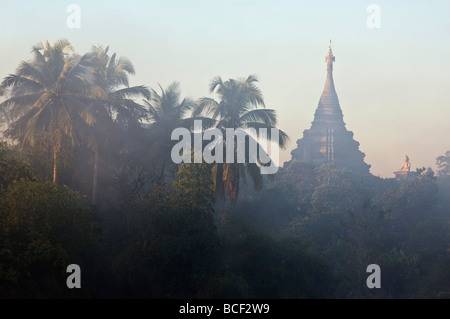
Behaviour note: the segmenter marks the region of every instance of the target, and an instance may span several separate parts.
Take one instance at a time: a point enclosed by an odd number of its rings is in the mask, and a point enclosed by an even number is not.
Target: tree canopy
[[[217,75],[209,83],[209,97],[183,97],[180,84],[176,81],[156,89],[131,83],[136,70],[129,59],[113,53],[108,46],[93,46],[86,54],[78,54],[68,40],[63,39],[33,46],[31,59],[19,63],[15,73],[5,76],[0,86],[2,119],[7,127],[6,136],[0,144],[0,298],[242,298],[285,299],[308,298],[448,298],[450,294],[450,198],[450,150],[436,159],[437,171],[423,167],[406,179],[383,178],[339,169],[331,163],[319,165],[293,160],[285,164],[271,177],[260,172],[267,163],[252,161],[247,147],[251,138],[262,144],[263,128],[269,141],[271,129],[279,130],[278,146],[286,148],[289,138],[278,126],[276,109],[266,108],[256,75],[226,80]],[[255,129],[255,136],[246,138],[244,161],[175,163],[171,157],[173,130],[183,128],[191,138],[197,134],[193,122],[203,120],[202,134],[211,128],[222,133],[224,155],[228,144],[236,160],[237,142],[226,136],[226,129]],[[66,266],[78,264],[82,272],[82,289],[68,289]],[[367,265],[380,265],[382,288],[373,290],[367,287]],[[188,155],[196,155],[191,145]]]

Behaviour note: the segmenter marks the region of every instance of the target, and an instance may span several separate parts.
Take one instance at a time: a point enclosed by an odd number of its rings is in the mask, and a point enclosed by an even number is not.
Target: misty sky
[[[59,38],[67,38],[79,53],[86,53],[93,44],[109,45],[111,51],[129,58],[134,64],[137,74],[131,78],[131,85],[144,84],[156,89],[159,82],[164,88],[174,81],[180,81],[183,96],[194,98],[209,96],[208,83],[216,74],[226,79],[257,74],[267,107],[278,111],[279,127],[289,134],[292,141],[288,148],[280,157],[283,162],[290,159],[290,153],[305,130],[309,128],[325,82],[326,66],[324,60],[331,37],[336,60],[334,67],[334,80],[348,130],[353,131],[372,173],[382,177],[394,177],[393,172],[401,167],[404,155],[408,154],[413,170],[422,166],[435,168],[435,158],[450,149],[450,1],[287,1],[235,0],[121,1],[85,1],[3,1],[0,15],[2,52],[0,62],[0,78],[14,72],[20,60],[31,59],[30,48],[36,43],[48,40],[52,43]],[[66,8],[72,3],[81,6],[81,28],[68,29]],[[366,21],[370,14],[365,10],[372,2],[381,8],[381,28],[368,28]]]

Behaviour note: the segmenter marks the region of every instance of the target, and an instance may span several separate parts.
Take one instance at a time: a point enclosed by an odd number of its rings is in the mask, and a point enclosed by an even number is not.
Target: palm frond
[[[204,97],[199,99],[198,100],[197,105],[194,109],[192,115],[194,117],[199,115],[203,113],[203,114],[208,115],[215,112],[219,107],[220,109],[220,105],[218,102],[211,98]],[[217,118],[215,117],[213,116],[213,118]]]
[[[29,111],[33,114],[26,122],[25,125],[25,129],[22,142],[22,149],[26,143],[30,144],[33,147],[35,140],[35,136],[47,128],[50,124],[50,117],[45,116],[52,112],[49,107],[44,107],[49,105],[49,103],[44,103],[43,98],[40,104],[45,105],[42,107],[36,107],[37,112],[34,113],[34,110]]]
[[[252,83],[248,84],[248,82],[246,87],[245,98],[249,104],[254,105],[252,106],[257,107],[260,105],[264,107],[265,107],[264,99],[263,98],[262,91]]]
[[[192,109],[196,107],[196,105],[195,101],[189,98],[184,98],[181,103],[179,103],[177,107],[178,109],[178,115],[180,118],[184,118],[187,112],[191,111]]]
[[[133,75],[135,74],[135,70],[133,65],[131,61],[128,58],[124,57],[120,57],[117,62],[116,71],[116,72],[123,73],[121,72],[127,73],[131,75]]]
[[[43,73],[38,65],[32,65],[31,63],[24,61],[22,61],[17,69],[16,74],[19,76],[26,77],[34,80],[39,83],[43,86],[49,86],[49,84],[50,80],[47,75]]]
[[[74,55],[65,63],[63,70],[61,73],[60,78],[66,77],[68,78],[73,89],[79,90],[85,88],[93,83],[93,78],[90,67],[93,65],[93,59],[87,53],[82,56]]]
[[[36,92],[43,89],[41,84],[35,80],[30,78],[14,74],[10,74],[4,78],[1,84],[0,88],[3,90],[7,88],[12,90],[13,94],[17,95],[16,90],[20,90],[21,94],[24,94],[24,92]]]
[[[37,99],[33,105],[33,108],[36,108],[40,110],[44,108],[46,106],[51,103],[51,99],[52,95],[49,91],[46,91]]]
[[[54,50],[58,52],[60,52],[64,54],[68,54],[74,51],[74,48],[67,39],[63,38],[56,40],[52,48]],[[48,45],[48,40],[47,43]]]
[[[91,85],[93,86],[89,86],[88,90],[87,90],[84,92],[86,96],[90,98],[94,101],[99,100],[103,101],[107,101],[108,99],[108,95],[101,87],[96,85]]]
[[[277,123],[277,119],[275,110],[269,109],[254,109],[242,114],[239,120],[240,123],[253,122],[257,122],[264,123],[270,126],[275,126]]]
[[[11,110],[11,114],[13,118],[24,112],[29,110],[40,97],[43,94],[37,93],[33,94],[31,94],[13,97],[10,98],[0,103],[0,108],[6,110],[6,109],[10,109]]]
[[[149,113],[149,117],[150,121],[155,122],[159,122],[161,118],[162,114],[161,113],[161,109],[157,107],[154,107],[149,101],[145,100],[144,99],[144,103],[148,106],[147,107]]]
[[[132,120],[137,121],[148,117],[148,110],[142,105],[131,100],[127,99],[123,99],[117,100],[107,102],[120,114],[123,120]]]
[[[43,63],[45,62],[45,58],[41,51],[44,50],[44,47],[42,43],[43,42],[39,43],[38,43],[32,46],[32,48],[31,52],[33,53],[35,61],[36,61],[39,63]]]
[[[110,95],[116,96],[123,99],[127,98],[131,98],[142,97],[148,100],[151,99],[151,93],[147,86],[140,85],[140,86],[127,87],[127,88],[120,89],[110,93]]]
[[[181,93],[180,91],[179,84],[178,82],[172,82],[165,91],[163,90],[162,89],[163,92],[161,96],[161,108],[166,109],[173,109],[178,107]]]
[[[217,121],[213,119],[205,117],[189,117],[191,118],[186,118],[181,120],[180,122],[180,126],[183,127],[187,128],[192,131],[193,129],[194,131],[194,121],[202,120],[202,127],[203,129],[207,129],[215,127],[217,123]]]
[[[112,88],[116,87],[121,86],[129,87],[129,81],[128,76],[125,72],[121,72],[117,73],[117,72],[112,75],[109,75],[108,80],[108,82]]]
[[[108,54],[109,46],[108,46],[105,48],[104,49],[102,45],[92,45],[91,48],[90,52],[93,57],[98,60],[101,64],[106,66],[108,59]]]
[[[224,85],[224,84],[220,76],[217,76],[213,78],[210,83],[209,88],[210,93],[213,93],[216,89],[218,87],[223,87]]]
[[[79,99],[73,96],[68,95],[64,97],[63,104],[67,112],[67,119],[70,119],[72,121],[70,114],[72,112],[82,119],[88,126],[92,126],[96,121],[96,120],[92,113],[90,108]]]
[[[6,121],[8,125],[11,121],[11,119],[5,108],[1,107],[0,108],[0,112],[2,112],[6,120]]]
[[[267,140],[271,139],[271,134],[272,130],[270,129],[274,129],[278,130],[279,135],[278,146],[282,148],[282,149],[286,149],[287,146],[290,141],[290,139],[288,135],[283,131],[278,129],[277,128],[267,124],[259,122],[246,122],[244,128],[251,128],[255,129],[257,136],[260,136],[261,131],[259,130],[261,129],[265,129]]]
[[[253,75],[249,75],[245,81],[245,82],[249,84],[253,84],[255,82],[259,82],[258,77],[256,75],[252,74]]]

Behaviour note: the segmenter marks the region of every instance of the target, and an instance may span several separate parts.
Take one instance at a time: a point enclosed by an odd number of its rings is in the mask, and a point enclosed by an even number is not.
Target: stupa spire
[[[325,58],[326,63],[327,61],[327,66],[328,76],[332,76],[332,73],[331,75],[333,68],[333,62],[335,62],[335,58],[333,54],[332,49],[331,42],[332,44],[331,38],[329,44],[329,49],[328,54]]]
[[[335,61],[335,57],[333,54],[331,43],[331,38],[330,40],[328,54],[325,58],[325,62],[327,62],[327,74],[324,88],[319,101],[318,107],[316,111],[314,120],[313,124],[328,123],[333,122],[337,126],[342,127],[346,125],[343,120],[343,116],[338,97],[335,88],[333,77],[333,64]]]
[[[308,162],[314,165],[321,165],[325,163],[332,163],[339,169],[345,168],[357,172],[365,174],[369,173],[370,166],[364,162],[365,154],[359,150],[359,143],[353,139],[353,132],[347,130],[343,118],[343,114],[335,88],[333,78],[333,63],[335,62],[330,39],[328,54],[325,58],[327,65],[327,75],[325,85],[318,104],[311,127],[303,132],[303,137],[297,141],[297,148],[291,152],[293,160]]]

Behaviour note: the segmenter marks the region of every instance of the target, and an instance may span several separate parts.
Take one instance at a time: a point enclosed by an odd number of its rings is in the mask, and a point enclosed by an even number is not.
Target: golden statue
[[[405,154],[404,162],[402,168],[401,167],[400,171],[405,171],[410,172],[410,169],[411,165],[409,161],[409,157],[406,155]]]

